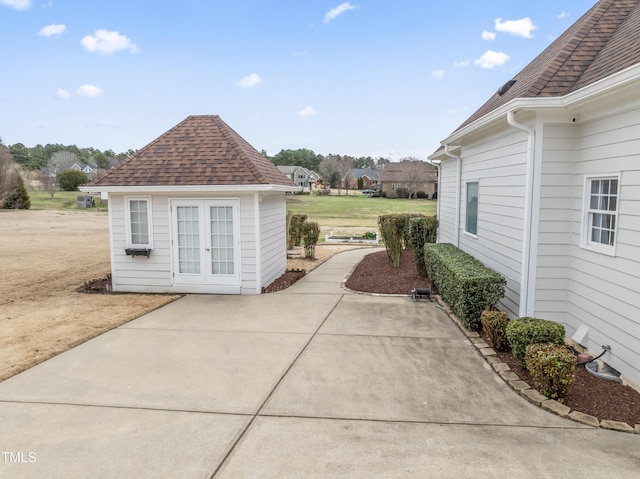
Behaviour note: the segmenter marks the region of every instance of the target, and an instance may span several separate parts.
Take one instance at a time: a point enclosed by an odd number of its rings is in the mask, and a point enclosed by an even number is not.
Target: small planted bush
[[[416,193],[416,197],[419,199],[427,199],[428,195],[423,191],[417,191]]]
[[[319,238],[320,232],[320,228],[318,222],[305,222],[302,227],[302,235],[304,243],[305,258],[315,258],[315,251],[317,243]]]
[[[449,304],[452,310],[460,319],[466,328],[475,331],[480,329],[482,311],[493,308],[504,295],[506,284],[506,280],[502,275],[487,267],[481,262],[452,244],[447,243],[429,244],[424,245],[424,258],[428,277],[435,284],[443,300]]]
[[[409,242],[414,254],[417,271],[423,276],[427,276],[426,266],[424,259],[424,245],[428,243],[435,243],[437,236],[438,221],[435,216],[429,217],[424,217],[414,217],[409,220]]]
[[[506,328],[506,335],[514,356],[524,368],[527,368],[525,357],[527,346],[534,344],[547,343],[559,345],[564,345],[565,328],[560,324],[547,320],[529,317],[523,317],[510,320]]]
[[[527,346],[525,356],[525,363],[534,383],[535,388],[542,394],[547,397],[553,399],[565,398],[567,396],[575,378],[576,357],[562,345],[542,343],[541,344],[532,344]]]
[[[289,242],[291,246],[300,246],[302,241],[302,237],[303,233],[302,229],[307,219],[307,215],[293,214],[290,219],[289,228]]]
[[[486,333],[493,348],[498,351],[507,351],[510,349],[506,334],[506,328],[509,321],[506,312],[500,311],[494,311],[484,310],[481,315],[481,321],[483,329]]]
[[[410,247],[410,241],[409,222],[411,218],[424,216],[420,214],[389,214],[379,216],[378,220],[378,224],[388,257],[393,266],[397,268],[400,266],[401,249],[406,249]]]

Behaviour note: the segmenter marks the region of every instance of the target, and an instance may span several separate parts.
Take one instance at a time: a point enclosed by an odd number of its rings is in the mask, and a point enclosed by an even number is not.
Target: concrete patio
[[[634,477],[640,469],[640,436],[594,428],[559,417],[531,404],[507,386],[442,310],[427,302],[412,302],[409,297],[387,297],[353,294],[340,286],[358,260],[371,249],[349,251],[335,256],[286,291],[260,296],[189,296],[109,332],[14,377],[0,384],[0,478],[349,478],[572,477],[605,475],[610,478]]]

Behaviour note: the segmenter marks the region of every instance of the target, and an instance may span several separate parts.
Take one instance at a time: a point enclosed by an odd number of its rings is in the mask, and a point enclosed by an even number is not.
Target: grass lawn
[[[355,232],[363,229],[377,230],[377,223],[379,215],[395,213],[419,213],[427,215],[436,215],[437,201],[420,199],[398,199],[376,198],[361,194],[352,196],[304,196],[292,195],[287,197],[287,208],[294,214],[306,214],[309,221],[318,222],[323,229],[331,229],[341,232],[348,232],[351,227]]]
[[[74,191],[70,192],[66,191],[57,191],[52,199],[47,191],[35,191],[29,191],[29,196],[31,200],[31,209],[38,210],[70,210],[70,209],[83,211],[83,209],[77,208],[77,196],[87,194],[79,191]],[[94,200],[96,208],[107,208],[102,203],[99,196],[94,196]]]

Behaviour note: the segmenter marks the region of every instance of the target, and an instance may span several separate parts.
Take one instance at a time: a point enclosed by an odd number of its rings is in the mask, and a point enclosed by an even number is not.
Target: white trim
[[[150,193],[174,193],[181,192],[204,193],[214,192],[215,193],[247,193],[256,191],[295,192],[302,191],[302,188],[297,186],[267,185],[178,185],[172,186],[158,185],[136,186],[108,186],[99,184],[90,186],[83,186],[79,188],[82,192],[96,191],[116,193],[127,193],[131,194]]]
[[[606,255],[615,257],[618,239],[618,221],[620,205],[621,173],[602,174],[593,174],[585,175],[583,185],[583,199],[581,235],[580,248]],[[591,227],[590,214],[592,211],[590,207],[590,192],[591,180],[614,179],[618,181],[616,211],[604,213],[614,216],[615,220],[614,235],[614,245],[608,245],[590,241],[591,233]]]
[[[262,260],[261,249],[262,245],[261,238],[261,218],[260,205],[263,195],[257,192],[254,195],[254,214],[255,236],[255,258],[256,280],[256,289],[255,294],[261,294],[262,286]]]
[[[110,250],[111,272],[112,290],[117,291],[116,287],[118,283],[118,269],[116,268],[115,255],[114,239],[113,226],[113,212],[114,208],[112,204],[112,198],[107,193],[108,209],[108,218],[109,236]],[[123,205],[123,208],[126,208],[126,201]]]
[[[124,197],[125,221],[126,244],[128,248],[144,248],[153,249],[153,216],[152,197],[147,195],[128,195]],[[132,243],[131,236],[131,217],[130,202],[133,201],[147,201],[147,210],[148,244],[138,244]]]
[[[460,206],[462,198],[461,197],[462,192],[461,189],[461,154],[456,155],[451,152],[451,148],[461,148],[458,146],[454,147],[448,144],[444,144],[444,152],[446,156],[456,159],[456,166],[457,170],[456,175],[456,199],[455,218],[454,241],[454,246],[459,247],[460,243],[460,227],[461,217]],[[438,209],[440,206],[440,194],[438,194]],[[437,218],[440,218],[439,213]],[[438,186],[439,188],[439,181]]]

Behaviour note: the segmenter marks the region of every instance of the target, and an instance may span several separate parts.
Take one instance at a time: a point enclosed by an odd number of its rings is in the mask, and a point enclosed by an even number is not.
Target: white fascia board
[[[509,111],[557,109],[571,110],[580,107],[580,105],[599,98],[603,95],[624,87],[628,87],[636,83],[640,83],[640,63],[630,67],[564,96],[560,97],[517,98],[512,100],[450,135],[445,139],[441,141],[441,145],[450,144],[456,145],[460,143],[462,139],[470,134],[504,119]],[[435,158],[443,156],[443,153],[439,152],[428,158]]]
[[[170,185],[130,186],[112,186],[95,185],[80,187],[80,191],[98,191],[110,193],[177,193],[181,192],[188,193],[200,193],[204,192],[217,193],[238,193],[261,192],[297,192],[302,191],[302,187],[291,187],[280,185]]]

